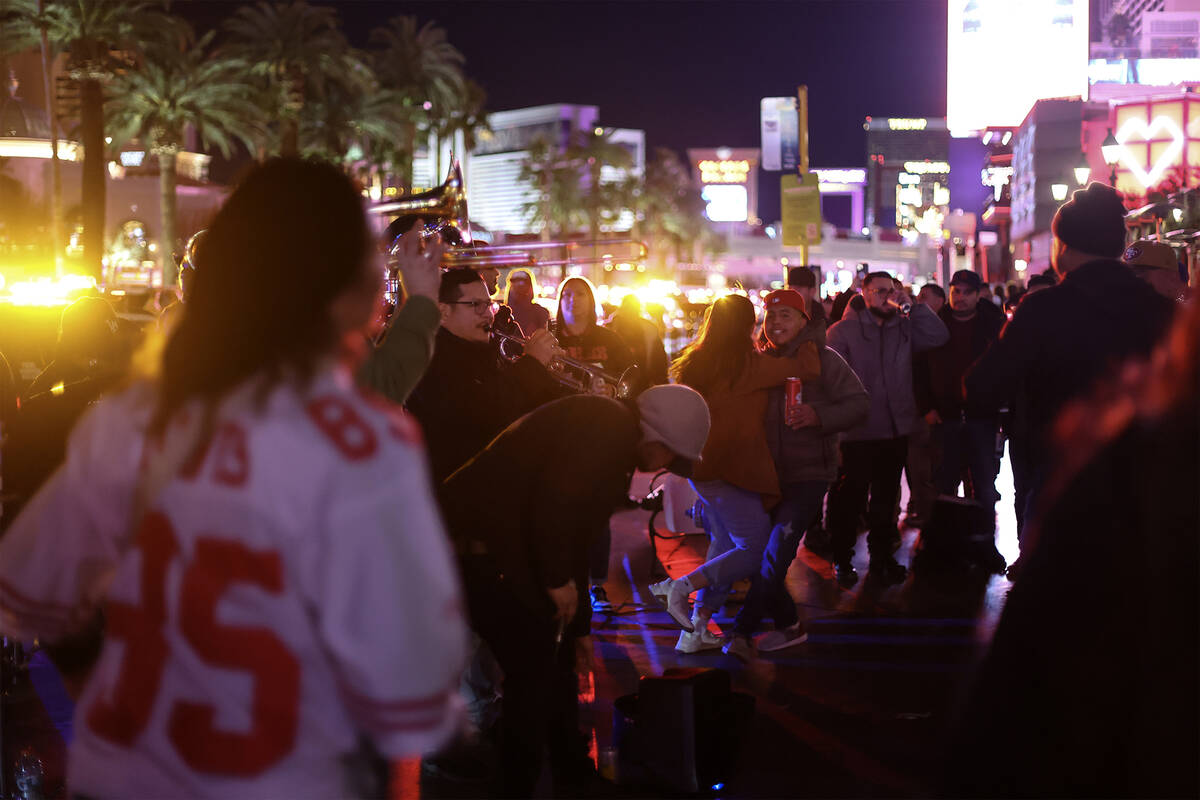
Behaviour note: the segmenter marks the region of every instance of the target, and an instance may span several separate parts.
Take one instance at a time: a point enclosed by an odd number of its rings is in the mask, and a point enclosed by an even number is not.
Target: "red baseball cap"
[[[764,299],[764,305],[767,310],[781,306],[785,306],[793,308],[808,317],[804,297],[796,291],[791,289],[780,289],[770,292]]]

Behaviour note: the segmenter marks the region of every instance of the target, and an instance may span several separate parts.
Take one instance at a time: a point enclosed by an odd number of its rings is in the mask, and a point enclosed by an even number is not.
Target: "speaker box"
[[[1003,558],[995,548],[995,520],[993,511],[970,499],[941,495],[935,501],[930,519],[922,529],[919,546],[913,562],[914,572],[945,572],[977,566],[987,570],[1003,572],[1005,566]]]
[[[754,697],[732,691],[729,673],[721,669],[676,668],[667,670],[661,677],[642,677],[638,694],[619,697],[614,705],[614,744],[617,750],[619,781],[623,784],[680,793],[694,793],[717,789],[727,783],[734,770],[744,730],[754,715]]]

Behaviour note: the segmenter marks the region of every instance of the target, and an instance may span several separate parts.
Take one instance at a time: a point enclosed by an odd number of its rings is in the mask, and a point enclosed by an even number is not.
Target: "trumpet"
[[[473,245],[463,175],[459,161],[453,157],[446,179],[439,187],[404,198],[371,207],[369,213],[395,217],[386,230],[391,239],[387,252],[389,258],[395,256],[402,236],[409,233],[417,218],[424,222],[420,234],[424,238],[440,237],[450,245],[443,257],[442,268],[447,269],[465,268],[479,270],[518,267],[543,267],[640,262],[646,260],[648,249],[644,242],[632,239],[534,242],[500,245]],[[548,258],[542,253],[555,250],[563,251]],[[629,247],[628,252],[622,253],[618,249]]]
[[[630,366],[618,376],[613,376],[595,365],[562,355],[553,357],[547,368],[554,379],[570,390],[577,393],[611,396],[621,400],[631,400],[638,394],[641,381],[640,370],[637,365]],[[503,343],[526,345],[529,339],[499,330],[495,325],[489,327],[489,332],[501,342],[500,355],[507,360],[514,361],[520,356],[504,351]]]

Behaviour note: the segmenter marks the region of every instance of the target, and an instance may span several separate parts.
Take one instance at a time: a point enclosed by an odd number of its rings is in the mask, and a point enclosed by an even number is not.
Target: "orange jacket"
[[[776,358],[760,353],[754,353],[744,374],[730,386],[705,396],[710,409],[711,427],[700,461],[695,468],[693,479],[697,481],[721,480],[741,488],[762,494],[765,509],[771,509],[779,500],[781,495],[774,463],[767,444],[764,421],[769,389],[783,384],[788,377],[797,377],[804,381],[814,380],[820,376],[820,362],[816,343],[806,342],[792,358]]]

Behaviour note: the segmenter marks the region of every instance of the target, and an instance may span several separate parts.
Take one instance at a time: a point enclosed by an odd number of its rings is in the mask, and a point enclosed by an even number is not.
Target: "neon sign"
[[[862,184],[866,182],[866,170],[859,168],[853,168],[851,169],[816,169],[812,170],[818,177],[819,183]]]
[[[707,184],[724,184],[747,183],[751,163],[747,160],[703,160],[698,163],[701,174],[701,182]]]
[[[950,166],[947,162],[935,161],[909,161],[904,163],[904,171],[911,174],[946,174],[950,172]]]
[[[925,130],[928,124],[928,120],[924,118],[889,118],[887,122],[890,130],[918,131]]]
[[[1140,118],[1130,118],[1120,128],[1114,137],[1121,144],[1120,159],[1144,188],[1148,188],[1157,183],[1165,172],[1181,155],[1185,141],[1185,135],[1176,122],[1168,116],[1158,116],[1148,123]],[[1139,158],[1130,150],[1128,144],[1134,135],[1139,135],[1138,142],[1150,141],[1160,130],[1166,132],[1172,140],[1150,167],[1148,173],[1142,165]]]

